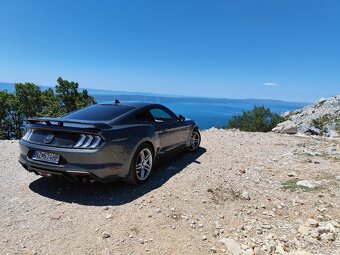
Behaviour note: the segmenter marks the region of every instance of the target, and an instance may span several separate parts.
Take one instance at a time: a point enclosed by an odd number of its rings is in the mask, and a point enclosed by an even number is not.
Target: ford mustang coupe
[[[86,182],[91,181],[108,182],[118,179],[122,179],[132,184],[137,185],[146,182],[153,168],[153,164],[157,157],[179,147],[185,147],[190,151],[195,151],[200,145],[201,138],[196,121],[188,120],[179,114],[178,118],[171,110],[162,105],[145,103],[130,103],[122,104],[117,100],[113,102],[97,104],[75,111],[58,118],[27,118],[27,131],[20,141],[20,152],[19,161],[26,170],[42,176],[58,176],[73,181],[81,181]]]

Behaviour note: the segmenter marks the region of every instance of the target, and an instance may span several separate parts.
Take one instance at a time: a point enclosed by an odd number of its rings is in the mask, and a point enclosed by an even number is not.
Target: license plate
[[[39,151],[35,151],[34,150],[32,159],[35,160],[51,163],[58,164],[60,156],[60,155],[52,153]]]

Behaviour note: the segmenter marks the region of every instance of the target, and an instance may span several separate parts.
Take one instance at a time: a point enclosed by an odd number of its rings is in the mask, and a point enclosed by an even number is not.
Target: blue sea
[[[174,111],[177,115],[181,114],[187,118],[195,120],[198,124],[201,129],[208,129],[212,127],[221,128],[227,125],[228,120],[231,116],[240,114],[244,111],[252,109],[253,105],[248,103],[186,103],[182,103],[164,103],[164,105],[168,107]],[[283,105],[264,105],[269,108],[274,112],[280,114],[285,113],[283,112],[299,109],[301,105],[299,104],[295,106],[282,104]]]
[[[190,98],[177,98],[173,97],[169,98],[156,96],[128,95],[101,95],[91,94],[96,98],[97,102],[111,101],[118,98],[121,102],[138,101],[144,101],[163,104],[169,108],[178,115],[180,114],[189,119],[195,120],[201,129],[208,129],[212,127],[221,128],[227,125],[228,119],[234,115],[242,114],[242,112],[252,109],[255,106],[264,106],[268,108],[273,112],[280,114],[289,111],[302,108],[309,103],[301,103],[289,102],[274,100],[266,100],[246,99],[242,100],[224,99]]]

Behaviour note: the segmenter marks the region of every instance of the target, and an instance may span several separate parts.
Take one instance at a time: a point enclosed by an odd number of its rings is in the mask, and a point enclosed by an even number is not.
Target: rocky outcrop
[[[292,121],[288,120],[284,122],[278,124],[272,131],[287,134],[296,134],[298,132],[298,128],[296,124]]]
[[[340,95],[326,99],[322,98],[317,102],[309,106],[307,106],[302,109],[284,113],[282,116],[287,119],[286,121],[278,124],[272,131],[275,132],[289,134],[295,134],[297,133],[309,135],[317,135],[329,137],[334,138],[340,138]]]

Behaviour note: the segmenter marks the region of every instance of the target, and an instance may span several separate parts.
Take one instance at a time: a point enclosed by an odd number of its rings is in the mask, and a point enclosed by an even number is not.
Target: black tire
[[[146,182],[149,178],[151,172],[152,172],[154,156],[153,154],[153,150],[151,146],[147,144],[142,144],[136,151],[132,159],[128,176],[127,176],[126,180],[129,184],[136,185],[140,185]],[[141,178],[141,168],[139,171],[137,168],[137,162],[138,160],[138,163],[141,158],[141,154],[142,150],[144,154],[148,151],[150,153],[151,161],[151,165],[147,175],[145,179]],[[144,170],[144,165],[143,168]]]
[[[189,146],[188,144],[187,148],[190,152],[194,152],[195,151],[199,148],[201,140],[201,136],[200,132],[196,129],[194,129],[191,134],[190,137]]]

